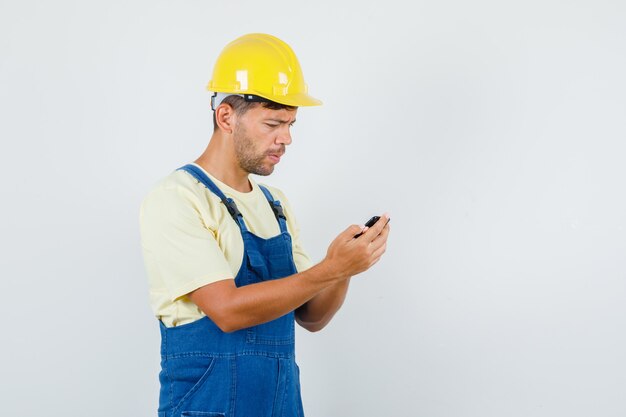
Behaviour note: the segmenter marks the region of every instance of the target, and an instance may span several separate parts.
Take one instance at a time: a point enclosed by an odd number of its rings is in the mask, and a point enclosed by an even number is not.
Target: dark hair
[[[281,104],[271,101],[264,101],[260,102],[246,101],[243,97],[232,95],[225,98],[222,102],[230,105],[238,116],[245,114],[249,110],[260,105],[266,108],[273,110],[281,110],[285,109],[290,110],[294,110],[298,107]],[[213,123],[214,131],[218,129],[218,126],[216,121],[215,112],[213,112]]]

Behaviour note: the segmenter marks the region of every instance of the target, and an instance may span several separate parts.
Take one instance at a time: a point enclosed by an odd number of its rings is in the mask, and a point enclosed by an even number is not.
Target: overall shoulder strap
[[[227,208],[229,213],[242,230],[247,230],[241,213],[232,199],[225,196],[219,188],[203,171],[194,165],[188,164],[177,169],[182,170],[187,172],[217,196]]]
[[[259,184],[259,186],[263,192],[271,207],[273,212],[274,212],[275,216],[279,223],[281,232],[287,232],[286,217],[283,208],[278,200],[275,200],[269,190],[264,186]]]

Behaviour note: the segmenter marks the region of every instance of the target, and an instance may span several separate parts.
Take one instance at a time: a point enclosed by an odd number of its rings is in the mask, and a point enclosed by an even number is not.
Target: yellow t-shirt
[[[244,246],[239,228],[217,196],[185,171],[177,170],[159,182],[143,201],[140,212],[141,242],[149,283],[150,303],[154,313],[168,327],[178,326],[202,318],[204,314],[186,295],[196,289],[210,283],[235,277],[242,263]],[[221,182],[203,170],[224,194],[234,200],[243,217],[249,231],[262,238],[269,238],[280,234],[279,225],[269,203],[256,182],[250,178],[253,190],[247,193],[240,192]],[[284,194],[274,187],[266,186],[276,201],[280,201],[286,215],[288,230],[292,237],[294,260],[299,273],[311,267],[311,261],[299,242],[299,229],[291,208]]]

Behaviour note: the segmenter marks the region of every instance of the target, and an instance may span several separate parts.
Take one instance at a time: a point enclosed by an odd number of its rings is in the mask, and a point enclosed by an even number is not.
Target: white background
[[[464,417],[569,416],[626,416],[626,256],[626,196],[624,192],[626,137],[626,5],[621,1],[355,1],[345,2],[229,1],[0,1],[1,277],[0,414],[4,416],[156,416],[160,340],[156,320],[151,316],[138,232],[138,208],[143,197],[158,180],[203,152],[212,130],[206,85],[215,59],[225,43],[247,32],[269,32],[287,41],[298,54],[312,95],[324,100],[324,107],[300,109],[291,147],[268,182],[285,190],[297,213],[305,245],[316,262],[324,256],[328,243],[350,223],[361,223],[374,214],[390,211],[393,227],[386,256],[372,270],[354,279],[345,305],[330,326],[318,334],[297,333],[305,407],[309,417],[372,416]]]

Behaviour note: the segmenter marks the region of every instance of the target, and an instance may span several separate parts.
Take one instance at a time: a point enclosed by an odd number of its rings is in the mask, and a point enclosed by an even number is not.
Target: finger
[[[390,226],[388,222],[387,224],[383,229],[381,233],[372,240],[372,244],[380,240],[382,240],[386,241],[389,234],[390,228]]]
[[[368,267],[369,270],[373,265],[374,265],[379,262],[379,261],[381,258],[382,257],[378,257],[371,261]]]
[[[374,250],[370,256],[370,259],[380,258],[385,252],[386,250],[386,242],[384,242],[378,247]]]
[[[386,244],[384,244],[384,245],[375,251],[371,256],[372,262],[371,260],[370,266],[376,263],[381,259],[383,255],[386,251]]]
[[[372,254],[379,250],[379,249],[387,244],[387,240],[383,238],[384,239],[377,238],[369,244],[370,254]]]
[[[374,238],[380,234],[383,229],[387,224],[390,218],[388,213],[384,213],[376,223],[372,226],[364,233],[364,237],[370,241],[374,240]]]
[[[348,240],[352,239],[356,235],[362,232],[364,227],[365,226],[359,225],[355,225],[353,224],[343,231],[340,235],[341,236],[347,238]]]

